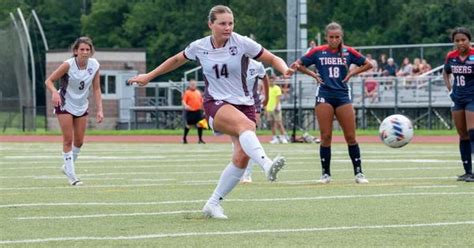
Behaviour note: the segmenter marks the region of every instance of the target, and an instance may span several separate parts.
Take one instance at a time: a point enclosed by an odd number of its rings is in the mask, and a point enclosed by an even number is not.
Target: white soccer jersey
[[[99,69],[99,64],[97,60],[93,58],[89,58],[86,69],[80,70],[76,62],[75,57],[65,60],[69,65],[68,73],[64,75],[61,79],[61,86],[59,90],[58,90],[61,97],[62,103],[61,109],[65,110],[73,115],[77,116],[81,116],[87,111],[88,107],[88,102],[89,90],[91,86],[96,73]]]
[[[263,79],[266,74],[265,68],[264,67],[262,63],[257,61],[253,59],[250,59],[250,61],[247,72],[247,84],[250,90],[251,88],[252,90],[252,98],[254,99],[254,103],[259,103],[261,102],[259,98],[261,97],[258,91],[258,81],[259,79]]]
[[[263,47],[248,37],[242,36],[236,33],[233,33],[222,48],[214,48],[210,36],[192,42],[184,51],[184,55],[187,59],[197,61],[202,67],[203,77],[206,85],[204,95],[205,99],[221,100],[238,105],[254,105],[252,90],[247,84],[247,72],[250,58],[257,58],[263,53]]]

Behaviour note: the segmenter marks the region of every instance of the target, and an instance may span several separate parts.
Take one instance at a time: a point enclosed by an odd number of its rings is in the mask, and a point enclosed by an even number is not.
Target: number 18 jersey
[[[252,88],[247,84],[247,72],[250,58],[258,58],[263,52],[262,46],[249,38],[240,35],[236,33],[232,33],[230,37],[226,42],[223,47],[215,48],[212,43],[211,36],[208,36],[193,42],[184,50],[184,55],[187,59],[197,61],[202,67],[202,72],[205,83],[204,100],[220,100],[239,105],[253,105],[254,103]]]

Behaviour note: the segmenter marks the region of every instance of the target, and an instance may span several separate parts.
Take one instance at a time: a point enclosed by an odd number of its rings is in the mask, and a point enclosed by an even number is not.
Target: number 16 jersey
[[[232,33],[230,37],[226,42],[223,47],[215,48],[212,42],[211,35],[192,42],[184,51],[184,55],[187,59],[197,61],[202,67],[202,73],[205,84],[204,100],[222,100],[237,105],[254,105],[253,89],[247,83],[247,71],[250,58],[258,58],[263,52],[262,46],[249,38],[240,35],[236,33]]]

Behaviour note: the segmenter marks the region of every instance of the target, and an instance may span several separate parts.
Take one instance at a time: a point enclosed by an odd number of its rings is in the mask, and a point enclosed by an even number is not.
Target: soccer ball
[[[403,115],[395,114],[396,115],[391,115],[385,118],[381,124],[379,128],[379,135],[383,143],[388,146],[394,148],[398,148],[402,147],[406,145],[410,142],[413,137],[413,127],[411,122],[408,118]]]

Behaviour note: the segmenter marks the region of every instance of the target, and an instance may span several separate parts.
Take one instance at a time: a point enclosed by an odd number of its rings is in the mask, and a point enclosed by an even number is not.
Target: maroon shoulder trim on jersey
[[[191,59],[186,56],[185,51],[182,51],[182,53],[185,58],[186,59],[192,61]]]
[[[445,64],[447,63],[449,59],[455,58],[459,56],[459,51],[457,50],[453,50],[449,52],[448,52],[446,57],[445,60]]]
[[[263,53],[264,52],[264,48],[262,46],[262,48],[258,54],[253,58],[255,60],[259,58]]]

